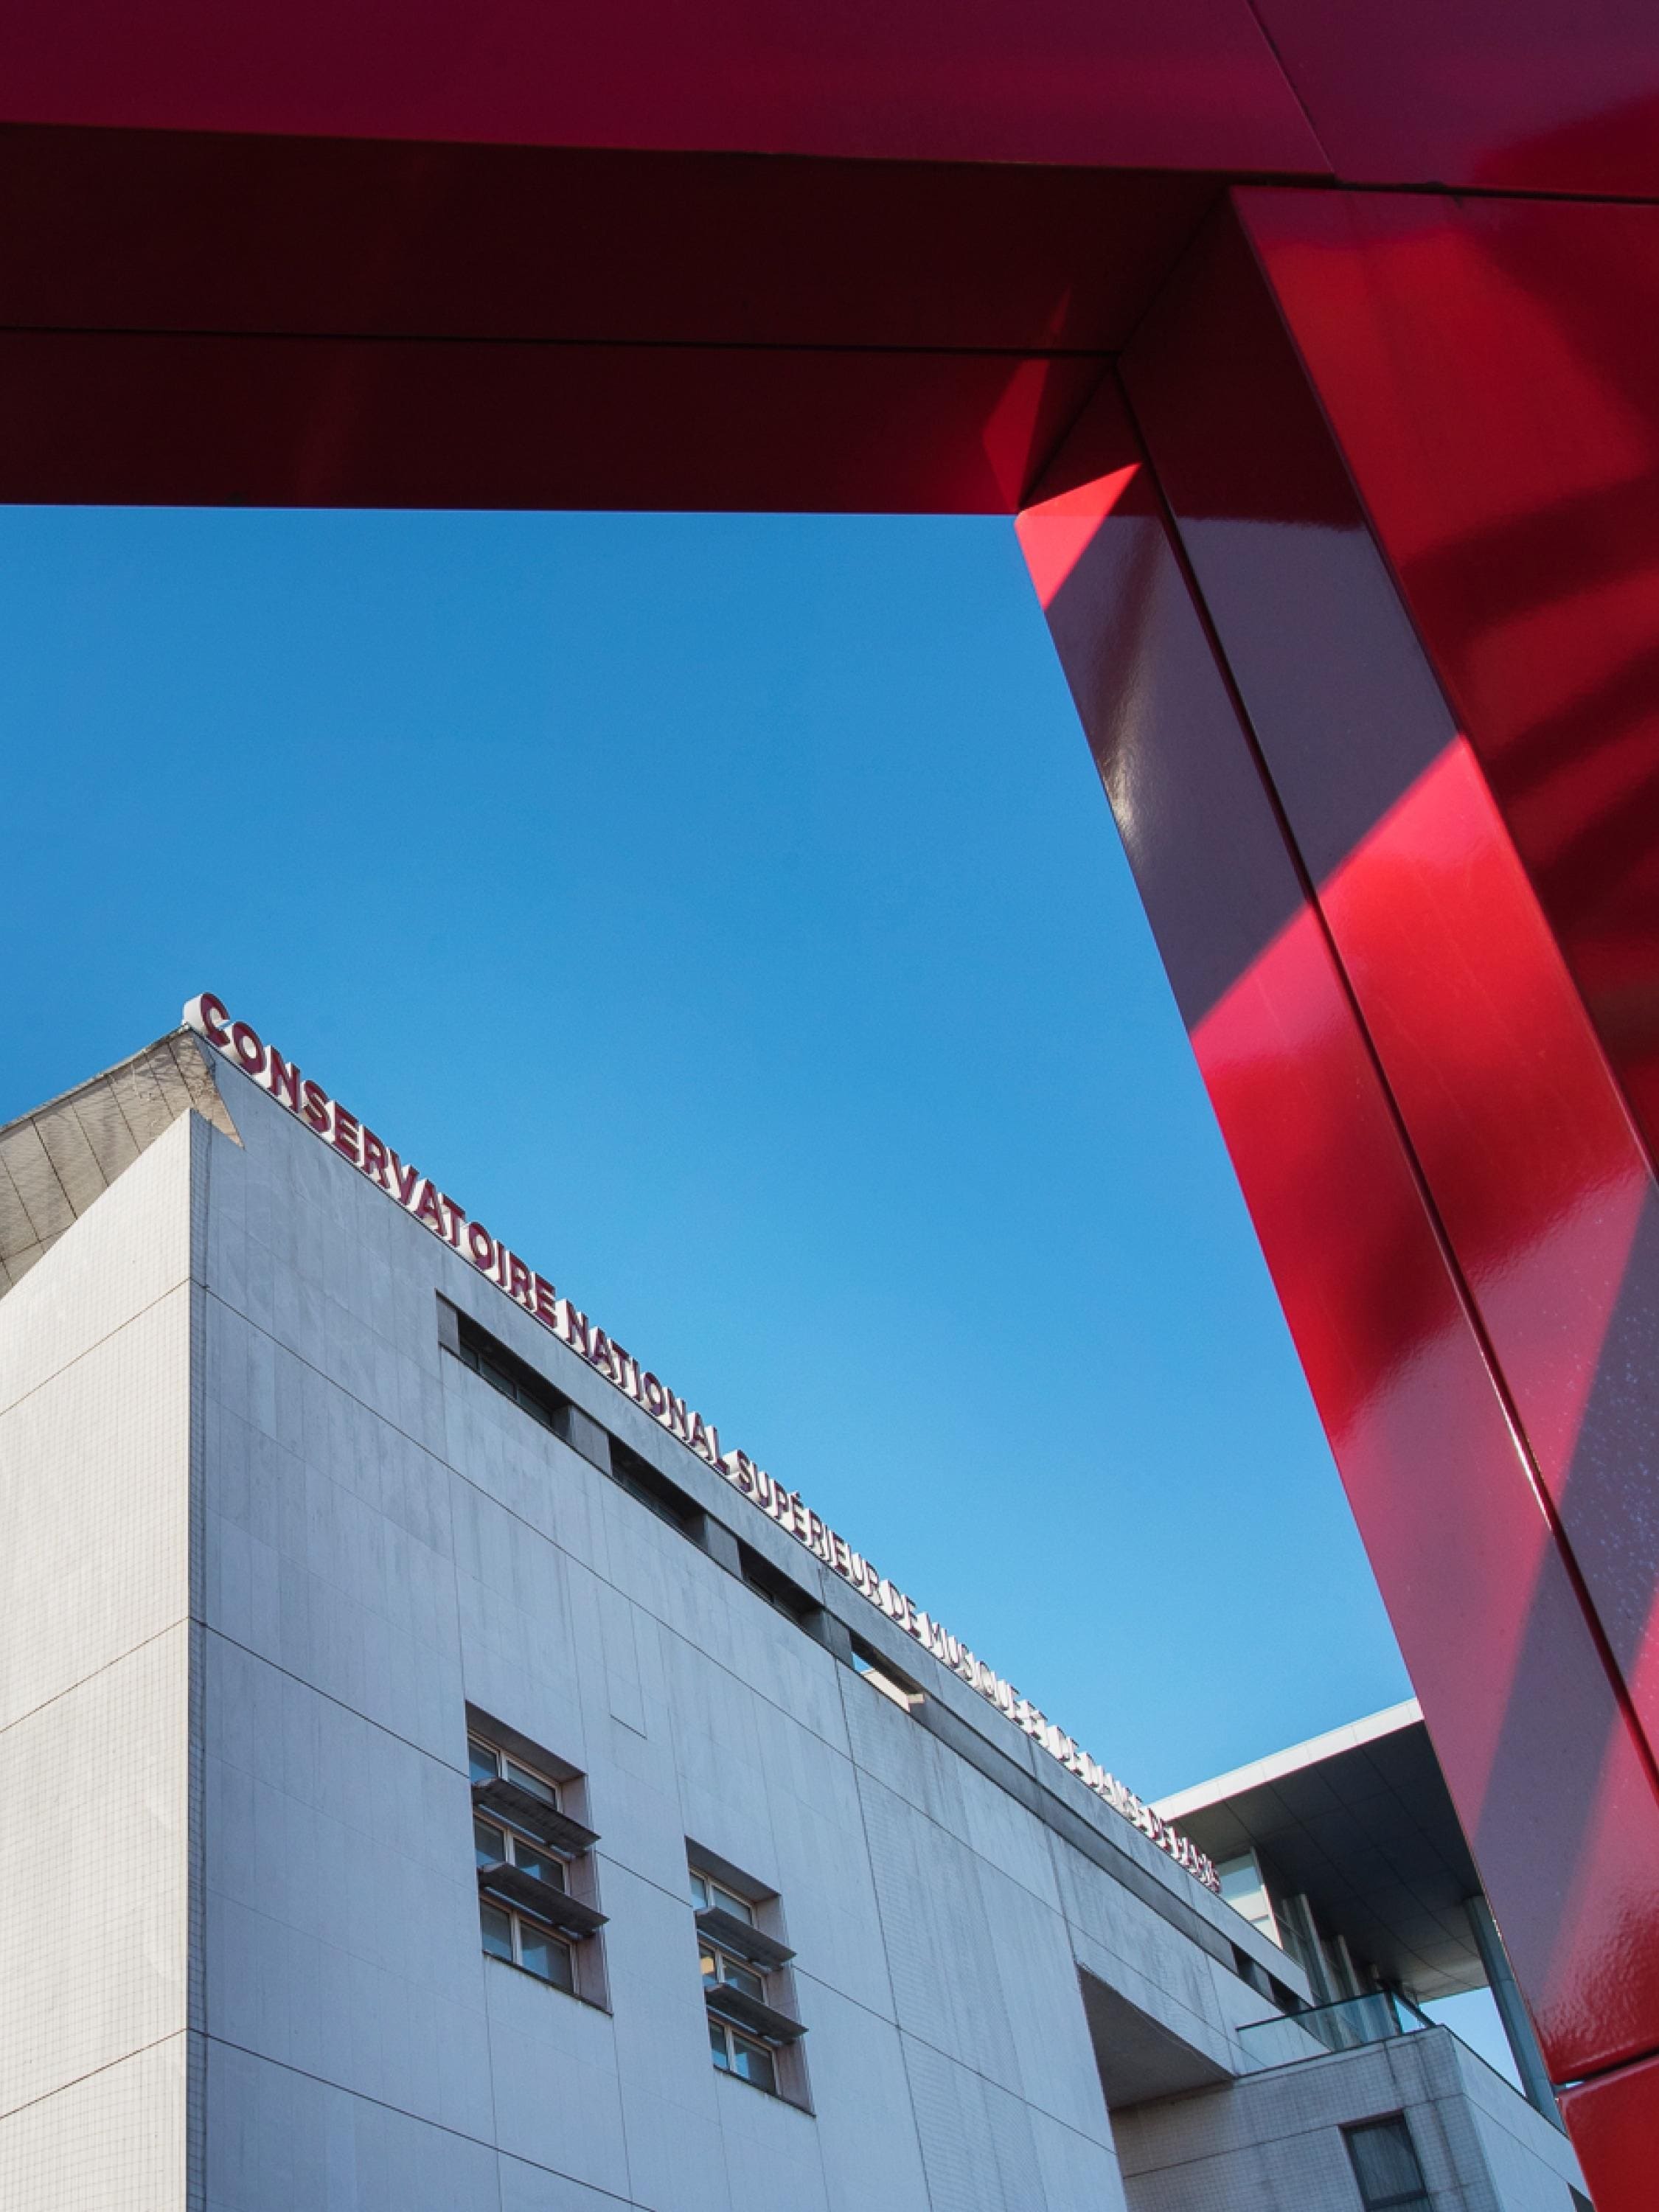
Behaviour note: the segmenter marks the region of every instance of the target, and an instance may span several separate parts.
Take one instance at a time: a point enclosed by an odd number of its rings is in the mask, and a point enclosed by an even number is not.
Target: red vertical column
[[[1557,2081],[1613,2074],[1659,2049],[1659,1801],[1638,1711],[1647,1680],[1623,1655],[1654,1591],[1639,1508],[1620,1537],[1616,1497],[1570,1483],[1577,1440],[1618,1429],[1608,1392],[1641,1398],[1647,1377],[1607,1373],[1609,1345],[1641,1341],[1652,1176],[1613,1071],[1474,747],[1448,708],[1254,250],[1231,216],[1200,242],[1121,364],[1143,450],[1115,395],[1103,395],[1021,525],[1030,564],[1371,1559]]]
[[[1321,900],[1526,1437],[1538,1477],[1636,1742],[1659,1746],[1659,1202],[1650,1167],[1659,1128],[1659,208],[1345,194],[1316,209],[1302,194],[1243,193],[1238,238],[1211,240],[1147,337],[1137,380],[1167,432],[1172,498],[1290,817],[1306,829]],[[1565,2104],[1601,2203],[1643,2203],[1659,2169],[1659,2112],[1653,2027],[1627,2043],[1601,2031],[1645,1960],[1598,1965],[1569,1916],[1558,1940],[1581,1981],[1568,2035],[1550,2059],[1559,2080],[1587,2078]],[[1340,459],[1337,529],[1326,514],[1315,534],[1366,566],[1367,583],[1316,635],[1292,600],[1298,564],[1273,551],[1250,592],[1219,520],[1215,452],[1252,439],[1282,468],[1321,446]],[[1190,378],[1179,400],[1170,374],[1201,295],[1250,333],[1230,383],[1236,403],[1198,435],[1194,410],[1225,403],[1213,379]],[[1340,824],[1306,794],[1322,772],[1329,805],[1358,742],[1369,761],[1395,765]],[[1264,586],[1279,599],[1279,638],[1296,677],[1255,651]],[[1629,1949],[1645,1946],[1650,1922],[1632,1898]],[[1539,1779],[1587,1790],[1583,1766]],[[1408,708],[1394,692],[1406,671],[1421,673]],[[1412,633],[1387,650],[1378,631],[1390,619]],[[1258,551],[1295,533],[1255,529]]]

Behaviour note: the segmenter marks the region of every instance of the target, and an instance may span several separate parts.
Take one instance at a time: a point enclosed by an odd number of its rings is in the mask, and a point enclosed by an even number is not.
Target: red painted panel
[[[1561,2099],[1563,2113],[1598,2212],[1643,2212],[1659,2196],[1659,2059],[1653,2059],[1566,2093]]]
[[[965,354],[0,333],[0,486],[9,499],[30,501],[416,507],[947,512],[1011,513],[1102,373],[1097,359]]]
[[[1553,1534],[1547,1513],[1415,1174],[1373,1054],[1200,623],[1121,410],[1101,396],[1021,524],[1022,540],[1233,1159],[1450,1784],[1555,2070],[1565,2075],[1659,2043],[1659,1803]]]
[[[1383,548],[1650,1147],[1659,1142],[1659,210],[1396,197],[1246,192],[1239,204]]]
[[[0,322],[13,328],[580,340],[589,342],[1100,350],[1122,343],[1218,193],[1213,179],[1032,166],[861,162],[17,127],[0,134]]]
[[[1457,732],[1368,531],[1257,268],[1230,222],[1218,224],[1129,352],[1125,369],[1187,550],[1334,944],[1531,1449],[1650,1741],[1659,1742],[1659,1527],[1644,1508],[1647,1475],[1659,1449],[1659,1191],[1578,995],[1473,751]]]
[[[1258,10],[1340,178],[1360,183],[1416,184],[1640,197],[1659,193],[1659,15],[1646,0],[1258,0]]]
[[[1315,141],[1246,0],[1054,0],[1036,9],[1012,0],[960,0],[946,12],[917,0],[844,0],[831,9],[785,0],[4,0],[0,32],[6,62],[0,117],[10,121],[545,145],[735,150],[876,158],[1099,163],[1130,167],[1307,173],[1324,168]]]

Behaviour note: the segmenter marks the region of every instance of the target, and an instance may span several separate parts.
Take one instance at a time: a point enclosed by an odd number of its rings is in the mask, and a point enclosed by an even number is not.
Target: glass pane
[[[775,2090],[775,2070],[771,2055],[761,2047],[733,2036],[733,2069],[747,2080],[769,2091]]]
[[[690,1892],[695,1908],[700,1911],[708,1908],[710,1902],[709,1887],[705,1877],[694,1870],[690,1876]]]
[[[1361,2192],[1368,2207],[1382,2205],[1424,2191],[1423,2178],[1404,2118],[1395,2118],[1347,2130],[1348,2146]]]
[[[720,1885],[711,1883],[709,1887],[712,1902],[721,1909],[752,1924],[754,1918],[754,1909],[746,1902]]]
[[[707,1983],[712,1983],[719,1979],[717,1955],[710,1947],[702,1947],[700,1953],[700,1965],[702,1978]]]
[[[729,2070],[730,2062],[725,2030],[718,2025],[711,2022],[709,2026],[709,2036],[712,2057],[714,2064],[722,2070]]]
[[[481,1905],[481,1924],[483,1949],[490,1955],[512,1962],[514,1954],[509,1917],[504,1912],[487,1904]]]
[[[520,1962],[526,1969],[568,1991],[573,1988],[574,1978],[569,1948],[559,1939],[520,1919],[519,1925],[520,1956]]]
[[[553,1856],[516,1837],[513,1840],[513,1859],[515,1865],[535,1878],[562,1890],[566,1888],[565,1870],[562,1862]]]
[[[556,1804],[556,1794],[553,1786],[540,1777],[508,1758],[505,1762],[506,1777],[512,1782],[550,1804]]]
[[[507,1858],[506,1838],[502,1831],[485,1822],[474,1820],[475,1861],[480,1866],[497,1864]]]
[[[720,1978],[727,1984],[758,2000],[763,1998],[764,1984],[762,1978],[747,1966],[738,1962],[723,1953],[719,1954]]]
[[[475,1739],[469,1739],[471,1778],[475,1784],[486,1782],[496,1778],[499,1773],[498,1755],[491,1747]]]

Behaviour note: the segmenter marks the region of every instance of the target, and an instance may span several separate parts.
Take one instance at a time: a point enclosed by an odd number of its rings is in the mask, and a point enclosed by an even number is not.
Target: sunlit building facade
[[[1559,2128],[1350,1949],[1340,1993],[1323,1951],[1286,1938],[1259,1862],[1245,1898],[1231,1830],[1217,1876],[1200,1817],[1145,1806],[518,1257],[216,1000],[184,1029],[0,1130],[0,2197],[6,2212],[1030,2212],[1570,2211],[1584,2202]]]

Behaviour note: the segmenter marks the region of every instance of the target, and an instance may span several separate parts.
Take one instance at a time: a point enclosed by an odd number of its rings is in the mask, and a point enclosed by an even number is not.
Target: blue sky
[[[0,719],[9,769],[0,1119],[25,1109],[169,1028],[186,995],[213,988],[494,1227],[1134,1787],[1154,1796],[1395,1701],[1408,1689],[1007,524],[987,520],[120,513],[0,510]]]

